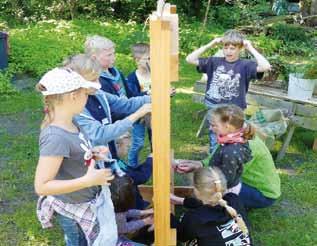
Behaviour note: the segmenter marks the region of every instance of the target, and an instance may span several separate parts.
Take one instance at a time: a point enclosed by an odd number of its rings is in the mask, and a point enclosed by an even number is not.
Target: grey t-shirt
[[[49,126],[41,130],[39,140],[40,156],[60,156],[64,157],[61,165],[56,176],[56,180],[68,180],[77,178],[81,177],[85,175],[87,171],[84,161],[84,154],[85,152],[80,145],[83,144],[87,146],[87,142],[86,139],[82,133],[73,133],[59,127],[55,126]],[[61,195],[56,195],[55,197],[67,203],[80,203],[87,202],[95,198],[99,190],[100,189],[96,186],[65,194]]]
[[[199,64],[197,68],[199,72],[207,73],[208,78],[206,91],[205,98],[205,104],[208,106],[215,104],[234,104],[244,109],[246,108],[246,94],[248,90],[250,80],[255,79],[261,76],[261,74],[257,72],[257,63],[254,61],[246,59],[239,59],[234,62],[228,62],[222,57],[211,57],[207,58],[199,58]]]

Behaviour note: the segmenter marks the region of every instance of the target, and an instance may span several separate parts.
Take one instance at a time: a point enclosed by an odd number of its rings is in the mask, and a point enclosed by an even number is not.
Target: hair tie
[[[46,106],[43,110],[44,115],[45,114],[48,114],[49,112],[49,108],[47,107]]]

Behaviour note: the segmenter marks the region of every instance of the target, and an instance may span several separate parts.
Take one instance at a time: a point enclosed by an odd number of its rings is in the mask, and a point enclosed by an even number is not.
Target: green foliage
[[[241,25],[247,25],[249,24],[254,25],[257,21],[263,18],[259,15],[264,12],[270,12],[270,6],[268,2],[263,0],[253,1],[248,1],[239,0],[233,1],[229,4],[222,4],[217,6],[213,6],[210,11],[209,16],[209,22],[213,23],[215,22],[225,28],[234,28]]]
[[[273,56],[278,53],[281,48],[283,44],[281,40],[274,39],[268,36],[266,36],[263,34],[260,35],[254,39],[255,46],[260,48],[263,54],[264,54],[267,56]]]
[[[315,59],[314,59],[305,66],[305,69],[303,77],[305,79],[317,79],[317,60]]]
[[[12,69],[9,68],[5,70],[0,70],[0,95],[6,94],[10,94],[14,92],[15,91],[10,82],[13,76],[13,72]]]
[[[297,24],[290,24],[278,23],[273,25],[269,28],[268,32],[271,36],[280,40],[282,40],[286,43],[291,42],[306,43],[307,45],[310,41],[311,36],[309,34],[305,28]]]

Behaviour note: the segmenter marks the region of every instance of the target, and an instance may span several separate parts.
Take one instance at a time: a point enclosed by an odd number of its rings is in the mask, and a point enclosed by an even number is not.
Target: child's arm
[[[254,57],[256,59],[257,65],[257,72],[265,72],[271,69],[271,66],[267,59],[262,55],[254,48],[249,40],[245,40],[243,41],[245,49],[251,53]]]
[[[129,218],[139,218],[143,216],[150,215],[152,215],[154,211],[152,210],[154,209],[137,210],[139,209],[131,209],[127,211],[126,217]]]
[[[206,45],[203,46],[189,54],[186,58],[186,61],[191,64],[198,66],[199,64],[199,57],[205,52],[209,49],[213,47],[222,42],[222,38],[216,38],[211,41],[211,42]]]
[[[55,195],[68,193],[76,191],[93,186],[108,184],[108,181],[112,180],[114,177],[109,169],[96,170],[94,166],[95,163],[93,159],[88,169],[87,173],[83,176],[79,178],[68,180],[56,180],[55,178],[62,163],[64,157],[60,156],[40,156],[37,167],[35,177],[35,190],[38,195]]]
[[[153,223],[153,218],[152,216],[148,216],[148,217],[142,219],[136,220],[132,220],[128,222],[124,223],[126,224],[120,228],[120,233],[124,233],[122,234],[134,232],[142,228],[147,225],[152,225]]]
[[[179,197],[173,194],[170,194],[170,200],[172,204],[177,205],[183,205],[184,203],[185,198]]]

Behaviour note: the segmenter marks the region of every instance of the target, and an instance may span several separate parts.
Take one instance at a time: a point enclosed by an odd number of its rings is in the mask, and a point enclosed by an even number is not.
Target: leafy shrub
[[[15,91],[10,82],[12,77],[13,77],[13,72],[9,69],[5,69],[7,70],[0,70],[0,95],[13,93]]]
[[[309,43],[311,38],[311,36],[310,36],[305,28],[299,25],[295,24],[290,24],[279,23],[272,25],[268,30],[268,34],[271,36],[280,40],[282,40],[286,43],[290,42],[294,42],[301,43],[301,42],[305,43]]]

